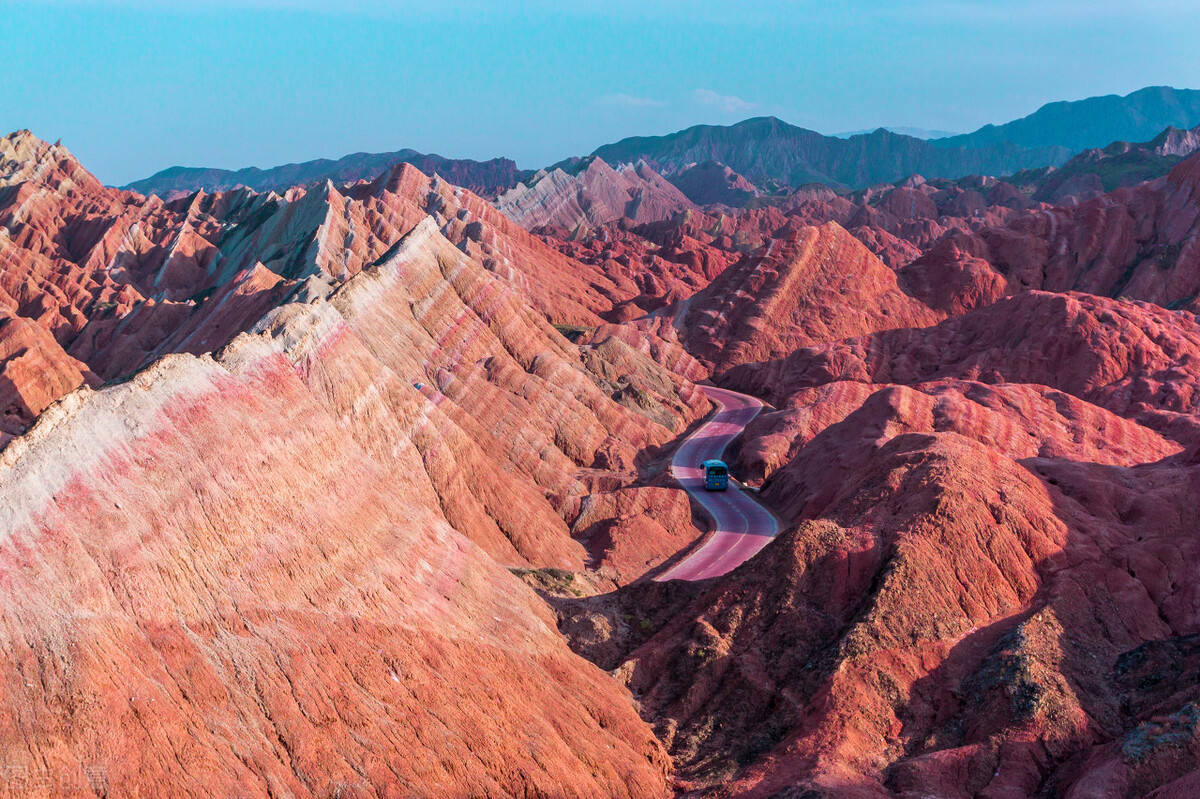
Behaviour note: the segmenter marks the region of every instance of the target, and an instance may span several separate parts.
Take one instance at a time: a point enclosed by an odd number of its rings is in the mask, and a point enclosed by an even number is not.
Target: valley
[[[768,118],[625,140],[538,170],[402,150],[264,169],[167,171],[119,189],[104,185],[65,147],[21,130],[0,139],[0,762],[0,796],[514,796],[1168,799],[1199,787],[1200,532],[1200,156],[1193,93],[1147,91],[1045,109],[1007,126],[929,143],[883,130],[836,140]],[[730,487],[706,492],[701,461],[726,460]]]

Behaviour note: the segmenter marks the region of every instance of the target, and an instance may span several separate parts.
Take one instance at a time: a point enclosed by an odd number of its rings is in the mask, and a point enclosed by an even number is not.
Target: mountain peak
[[[20,129],[0,139],[0,186],[14,185],[25,182],[37,182],[58,190],[68,191],[74,188],[90,190],[103,190],[102,184],[84,168],[68,150],[58,142],[51,144],[39,138],[27,129]]]

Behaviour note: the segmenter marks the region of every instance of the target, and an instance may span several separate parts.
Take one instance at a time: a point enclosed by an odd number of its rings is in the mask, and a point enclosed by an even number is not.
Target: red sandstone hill
[[[454,403],[416,390],[370,352],[380,341],[358,331],[334,302],[298,307],[257,335],[239,337],[220,357],[168,356],[126,383],[95,393],[73,393],[0,455],[4,532],[0,563],[5,602],[0,736],[9,764],[55,795],[147,794],[272,796],[513,794],[662,796],[668,763],[621,688],[565,648],[540,600],[487,553],[498,545],[534,553],[554,540],[512,542],[448,524],[457,509],[439,507],[437,482],[448,477],[466,489],[469,464],[454,439]],[[494,498],[526,533],[542,533],[549,518],[510,486]],[[486,521],[486,484],[461,497],[476,524]],[[493,461],[469,475],[474,483],[498,470]]]
[[[832,222],[818,227],[805,227],[783,238],[773,239],[765,248],[727,268],[710,285],[685,301],[675,314],[688,350],[719,372],[739,364],[777,357],[807,345],[875,330],[928,325],[938,320],[935,312],[902,291],[893,272],[840,226]]]
[[[87,367],[66,354],[47,330],[21,317],[1,316],[0,321],[0,405],[3,415],[0,419],[0,448],[14,436],[24,432],[43,410],[69,392],[85,384],[89,376],[96,382]]]
[[[1193,272],[1189,247],[1194,212],[1188,160],[1166,178],[1065,208],[1034,202],[1015,185],[989,178],[927,181],[915,176],[900,184],[879,186],[840,195],[824,187],[800,189],[773,206],[703,214],[695,211],[655,223],[636,225],[625,219],[579,235],[567,230],[543,228],[538,231],[560,251],[613,277],[617,289],[592,279],[590,284],[612,301],[614,308],[601,314],[608,320],[629,320],[693,296],[733,262],[795,234],[801,227],[837,221],[891,268],[899,270],[902,289],[942,313],[958,314],[1016,292],[1032,289],[1079,290],[1111,296],[1123,295],[1169,305],[1189,302],[1200,289],[1188,283]]]
[[[551,231],[543,227],[539,232],[560,251],[574,260],[594,269],[615,284],[615,291],[594,282],[595,289],[613,298],[613,310],[601,314],[610,321],[617,322],[638,318],[690,296],[706,286],[726,268],[747,253],[764,246],[788,227],[788,219],[774,208],[731,213],[687,211],[671,219],[632,227],[621,224],[609,224],[582,238],[571,237],[564,231]]]
[[[475,196],[402,165],[373,182],[338,188],[329,183],[312,191],[293,190],[282,196],[242,190],[214,195],[201,193],[170,203],[102,187],[61,148],[52,148],[22,132],[4,140],[6,150],[24,154],[25,161],[7,157],[0,193],[0,306],[49,330],[61,346],[103,378],[119,377],[170,351],[206,352],[220,347],[304,281],[338,282],[380,260],[402,235],[428,216],[471,259],[524,292],[539,309],[558,323],[596,324],[613,302],[578,277],[579,265],[559,255]],[[595,271],[588,276],[601,290],[614,285]]]
[[[490,554],[512,565],[582,565],[583,549],[555,542],[545,557],[515,542],[536,517],[537,534],[569,540],[568,524],[588,489],[577,468],[608,470],[630,477],[638,449],[662,442],[708,404],[683,376],[664,370],[633,347],[598,340],[584,352],[563,339],[546,321],[595,323],[608,301],[585,277],[602,286],[606,279],[550,249],[476,196],[403,165],[369,183],[268,196],[242,191],[211,195],[200,193],[171,204],[101,187],[65,152],[19,134],[7,140],[12,152],[38,162],[32,167],[8,161],[12,184],[0,190],[0,218],[7,261],[0,280],[13,322],[0,328],[6,352],[0,373],[8,394],[5,434],[20,434],[44,407],[84,382],[124,378],[171,352],[215,352],[287,300],[310,302],[349,294],[351,286],[378,285],[382,271],[404,259],[404,291],[378,303],[411,308],[407,316],[390,324],[392,346],[406,346],[402,380],[431,385],[450,417],[426,455],[446,513],[463,529],[490,529]],[[482,476],[464,491],[455,472],[468,464],[485,474],[497,460],[529,480],[527,501],[503,502],[503,480]],[[524,504],[526,517],[502,520]],[[458,450],[443,464],[446,445]]]
[[[935,244],[960,233],[982,232],[1020,217],[1033,209],[1050,207],[1036,204],[1011,184],[987,178],[929,181],[915,176],[899,185],[885,185],[840,195],[823,186],[804,187],[783,198],[764,198],[760,204],[737,210],[718,205],[703,211],[691,210],[663,220],[638,225],[625,217],[595,228],[541,226],[537,231],[544,240],[575,260],[594,266],[616,286],[588,277],[595,290],[612,300],[613,308],[600,314],[609,321],[627,321],[687,298],[704,287],[729,265],[779,240],[795,235],[802,227],[837,222],[893,269],[902,268],[919,258]],[[931,288],[921,286],[921,277],[914,271],[914,286],[933,295],[944,288],[940,284]]]
[[[745,365],[726,374],[729,385],[780,401],[797,390],[838,380],[911,384],[950,377],[994,383],[1026,383],[1050,386],[1129,417],[1137,413],[1200,415],[1200,394],[1196,391],[1200,358],[1200,329],[1193,314],[1174,312],[1150,304],[1116,301],[1090,295],[1027,292],[928,328],[891,330],[805,348],[774,362]]]

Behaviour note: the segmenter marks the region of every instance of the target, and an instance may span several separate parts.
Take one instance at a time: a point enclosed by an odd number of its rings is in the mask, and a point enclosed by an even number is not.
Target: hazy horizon
[[[1135,91],[1150,85],[1190,87],[1200,84],[1186,45],[1200,29],[1200,10],[1178,2],[1149,2],[1133,19],[1117,3],[1064,3],[1047,10],[1032,2],[864,2],[851,9],[804,3],[766,2],[750,11],[728,2],[582,3],[568,10],[543,2],[496,9],[471,0],[393,4],[365,1],[222,0],[204,6],[124,0],[90,3],[61,0],[37,5],[1,1],[7,20],[0,42],[11,57],[9,95],[0,116],[4,132],[25,128],[50,141],[60,139],[104,182],[120,186],[172,166],[238,169],[408,148],[455,158],[513,158],[523,169],[544,166],[630,135],[664,135],[697,124],[726,124],[766,114],[827,134],[882,127],[968,132],[1027,115],[1048,102]]]

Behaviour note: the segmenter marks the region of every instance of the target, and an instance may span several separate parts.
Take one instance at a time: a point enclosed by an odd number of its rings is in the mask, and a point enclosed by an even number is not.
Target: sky
[[[1200,4],[1190,0],[1090,0],[846,0],[839,2],[620,0],[382,2],[377,0],[43,0],[33,2],[0,0],[0,135],[21,128],[63,143],[102,181],[118,186],[174,165],[238,168],[405,148],[463,158],[511,157],[526,169],[543,166],[631,135],[664,134],[699,123],[726,124],[765,114],[828,134],[887,125],[964,132],[1027,115],[1046,102],[1137,90],[1150,84],[1200,89]]]

